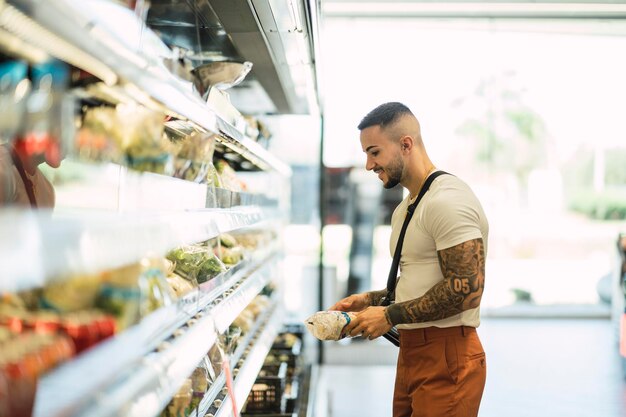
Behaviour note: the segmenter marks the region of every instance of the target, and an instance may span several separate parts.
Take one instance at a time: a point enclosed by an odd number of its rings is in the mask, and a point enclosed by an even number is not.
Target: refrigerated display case
[[[288,220],[290,168],[257,143],[258,133],[220,90],[213,90],[217,98],[199,96],[193,85],[171,69],[180,70],[175,53],[122,2],[101,0],[81,2],[61,1],[0,0],[0,51],[4,59],[16,59],[33,65],[53,59],[71,68],[71,85],[60,91],[61,102],[74,101],[60,120],[56,120],[65,139],[58,138],[66,157],[59,168],[48,171],[58,194],[55,209],[26,210],[17,208],[0,208],[0,263],[3,267],[0,291],[3,297],[34,292],[85,277],[92,277],[164,257],[174,249],[203,242],[209,253],[213,251],[207,241],[232,233],[259,234],[263,238],[243,250],[244,255],[212,277],[168,301],[157,304],[115,334],[86,346],[83,352],[38,376],[32,416],[156,416],[166,412],[199,364],[215,346],[219,345],[237,318],[259,294],[273,288],[266,304],[237,346],[227,357],[233,369],[216,374],[191,415],[233,415],[240,411],[284,321],[281,290],[282,228]],[[74,139],[85,124],[85,112],[95,108],[119,109],[122,105],[133,108],[118,125],[128,124],[141,110],[155,115],[162,123],[153,143],[196,134],[215,142],[215,160],[222,159],[238,171],[255,177],[256,190],[226,189],[206,175],[202,180],[174,178],[164,162],[174,154],[166,145],[146,165],[123,150],[112,154],[80,153],[84,143]],[[2,142],[10,142],[12,132],[2,131]],[[9,360],[0,356],[2,366]]]

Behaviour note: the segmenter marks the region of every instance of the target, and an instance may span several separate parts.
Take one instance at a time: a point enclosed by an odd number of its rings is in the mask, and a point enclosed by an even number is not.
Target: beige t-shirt
[[[0,146],[0,206],[8,206],[12,205],[24,207],[30,207],[30,201],[23,181],[17,169],[13,163],[10,153],[5,146]],[[37,168],[34,175],[26,174],[33,185],[35,198],[38,208],[53,208],[55,203],[55,193],[52,185],[39,169]]]
[[[420,297],[437,283],[443,280],[443,276],[436,251],[445,249],[476,238],[483,238],[486,256],[489,226],[486,216],[480,203],[469,186],[457,177],[452,175],[441,175],[435,179],[419,204],[408,226],[403,245],[400,263],[400,277],[396,289],[396,302],[402,302]],[[401,329],[420,328],[434,326],[439,327],[466,326],[477,327],[480,323],[480,308],[478,307],[445,319],[431,322],[397,325]],[[391,222],[392,228],[390,243],[391,254],[393,255],[408,206],[413,202],[407,196],[394,211]]]

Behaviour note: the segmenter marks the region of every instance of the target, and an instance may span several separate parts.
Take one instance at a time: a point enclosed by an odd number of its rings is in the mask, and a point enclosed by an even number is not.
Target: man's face
[[[366,169],[377,174],[379,179],[383,182],[383,186],[388,189],[392,188],[401,182],[404,169],[404,162],[401,156],[399,143],[391,139],[381,130],[380,126],[372,126],[362,130],[360,137],[362,148],[367,156],[366,165]]]

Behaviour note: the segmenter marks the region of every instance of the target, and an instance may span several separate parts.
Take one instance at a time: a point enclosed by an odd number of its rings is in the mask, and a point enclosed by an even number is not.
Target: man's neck
[[[426,166],[420,167],[419,172],[414,177],[415,179],[411,181],[406,188],[409,190],[409,199],[414,200],[422,188],[428,176],[436,169],[434,165],[429,161]]]

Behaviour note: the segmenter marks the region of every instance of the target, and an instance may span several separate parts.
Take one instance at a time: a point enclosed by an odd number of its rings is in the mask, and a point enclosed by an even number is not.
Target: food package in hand
[[[306,327],[313,336],[320,340],[340,340],[342,337],[343,328],[355,317],[354,313],[338,311],[319,311],[305,320]]]

